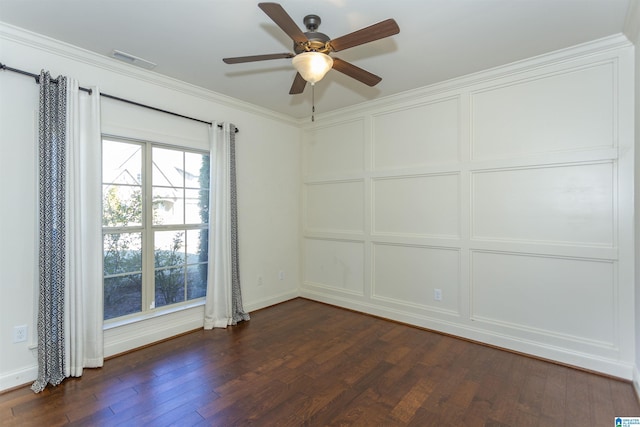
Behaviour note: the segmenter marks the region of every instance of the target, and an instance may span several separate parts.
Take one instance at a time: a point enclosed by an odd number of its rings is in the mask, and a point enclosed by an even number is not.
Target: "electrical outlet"
[[[442,301],[442,290],[440,289],[434,289],[434,300],[437,301]]]
[[[262,276],[258,276],[257,281],[257,286],[262,286],[263,284],[263,280]]]
[[[27,325],[19,325],[21,326],[16,326],[14,327],[13,336],[13,342],[16,343],[23,342],[27,341],[28,329]]]
[[[280,270],[278,276],[279,280],[281,280],[281,281],[285,279],[285,275],[284,271]]]

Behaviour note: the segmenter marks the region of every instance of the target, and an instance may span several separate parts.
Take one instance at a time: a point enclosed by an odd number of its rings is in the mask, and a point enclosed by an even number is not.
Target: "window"
[[[127,316],[131,317],[166,306],[179,306],[204,298],[207,286],[209,191],[209,157],[207,153],[138,141],[123,140],[104,137],[103,142],[103,168],[102,173],[103,195],[104,320]]]

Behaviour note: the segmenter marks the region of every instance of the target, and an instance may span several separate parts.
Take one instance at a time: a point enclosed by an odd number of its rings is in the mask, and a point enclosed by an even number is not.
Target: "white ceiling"
[[[413,89],[621,32],[630,3],[638,0],[280,0],[281,4],[304,32],[303,16],[316,13],[322,20],[319,31],[335,38],[388,18],[394,18],[401,29],[398,35],[332,54],[382,77],[382,82],[371,88],[333,70],[315,88],[316,112],[320,113]],[[153,71],[297,118],[310,116],[312,88],[308,85],[303,94],[292,96],[288,94],[295,73],[289,59],[229,65],[222,63],[223,57],[292,52],[292,41],[257,6],[258,0],[0,0],[0,21],[26,29],[105,55],[117,49],[159,64]]]

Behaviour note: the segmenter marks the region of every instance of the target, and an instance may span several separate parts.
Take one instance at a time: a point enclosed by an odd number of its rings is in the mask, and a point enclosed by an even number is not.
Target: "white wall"
[[[314,125],[305,125],[303,153],[303,296],[630,379],[634,364],[633,119],[633,50],[625,37],[618,36],[318,117]],[[436,289],[442,294],[442,301],[434,299]]]
[[[62,74],[77,78],[83,86],[98,85],[103,92],[205,120],[230,121],[241,129],[237,137],[238,188],[241,276],[245,309],[250,311],[298,296],[299,274],[299,208],[300,204],[299,127],[293,120],[223,96],[114,61],[13,27],[0,24],[0,60],[8,66],[36,73],[45,67],[54,76]],[[38,87],[32,79],[10,72],[0,74],[0,154],[0,234],[4,243],[0,248],[0,390],[33,381],[37,371],[35,353],[28,348],[34,344],[37,274],[37,153],[36,126]],[[208,126],[102,98],[103,131],[107,133],[203,148]],[[105,330],[105,352],[107,356],[202,326],[202,306],[177,313],[155,317],[133,326],[126,326]],[[28,325],[29,339],[26,343],[13,344],[12,339],[13,326]],[[257,276],[263,276],[262,285],[258,286]],[[278,276],[280,270],[285,273],[283,281]]]

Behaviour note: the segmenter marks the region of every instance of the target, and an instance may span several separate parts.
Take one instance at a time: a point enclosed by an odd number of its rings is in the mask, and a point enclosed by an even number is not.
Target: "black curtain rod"
[[[6,66],[5,64],[0,63],[0,69],[9,71],[27,76],[33,77],[34,78],[36,83],[39,84],[40,82],[40,75],[21,70]],[[88,94],[92,94],[92,90],[87,88],[81,87],[79,87],[79,89],[88,93]],[[51,82],[58,84],[57,79],[51,79]]]
[[[182,115],[177,113],[151,106],[104,93],[100,93],[100,96],[103,97],[119,101],[145,108],[164,113],[190,120],[210,125],[210,126],[214,124],[212,122],[206,121],[188,116]],[[36,83],[40,84],[40,76],[36,74],[10,67],[0,62],[0,69],[28,76],[35,79]],[[92,94],[92,90],[88,88],[79,87],[80,90],[89,93],[87,94]],[[51,82],[57,83],[57,79],[52,79]],[[238,133],[239,129],[235,127],[235,132]],[[223,128],[219,123],[218,127]]]

